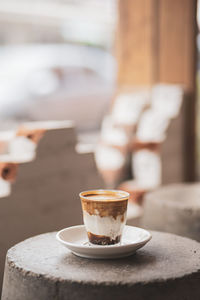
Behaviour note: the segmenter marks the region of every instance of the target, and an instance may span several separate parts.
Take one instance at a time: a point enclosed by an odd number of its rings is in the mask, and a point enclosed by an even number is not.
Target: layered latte
[[[89,240],[92,244],[106,245],[110,245],[115,244],[120,242],[122,234],[123,229],[126,222],[126,218],[127,206],[129,195],[127,192],[114,190],[94,190],[80,193],[81,200],[83,212],[83,218],[84,222],[87,232]]]

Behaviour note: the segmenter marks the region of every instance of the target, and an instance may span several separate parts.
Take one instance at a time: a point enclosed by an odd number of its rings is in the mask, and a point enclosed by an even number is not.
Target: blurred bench
[[[57,122],[40,122],[24,124],[15,136],[15,141],[11,140],[10,143],[12,152],[0,155],[0,234],[1,238],[0,247],[0,287],[2,280],[6,251],[13,245],[33,235],[39,234],[44,232],[57,230],[68,226],[82,223],[82,219],[81,208],[78,194],[81,190],[96,188],[102,188],[103,184],[97,172],[92,152],[87,151],[79,153],[75,150],[76,140],[75,128],[72,122],[68,121],[61,121]],[[36,146],[33,135],[35,133],[41,132],[40,140]],[[27,151],[20,148],[25,146]]]

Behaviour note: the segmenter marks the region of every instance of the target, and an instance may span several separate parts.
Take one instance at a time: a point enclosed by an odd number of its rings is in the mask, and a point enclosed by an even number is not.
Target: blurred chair
[[[23,125],[24,131],[20,130],[21,134],[32,139],[34,131],[43,135],[39,141],[37,146],[35,155],[31,154],[34,150],[29,148],[29,152],[27,156],[25,151],[19,151],[20,144],[18,142],[16,154],[13,148],[12,154],[0,155],[0,181],[2,194],[0,200],[0,233],[1,237],[0,250],[0,283],[2,279],[5,257],[7,249],[13,245],[31,236],[45,232],[58,230],[71,225],[76,225],[82,223],[82,218],[81,207],[78,194],[81,190],[96,188],[102,188],[103,184],[97,173],[93,155],[90,151],[79,153],[75,151],[76,139],[73,123],[69,121],[51,122],[44,122],[28,123]],[[21,143],[22,148],[25,144]]]

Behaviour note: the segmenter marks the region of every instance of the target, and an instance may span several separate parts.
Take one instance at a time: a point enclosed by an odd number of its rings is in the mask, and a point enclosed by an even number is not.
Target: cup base
[[[112,237],[101,235],[97,235],[90,232],[87,232],[88,237],[89,241],[91,244],[102,245],[113,245],[119,243],[121,239],[121,235],[117,236],[115,239],[110,238]]]

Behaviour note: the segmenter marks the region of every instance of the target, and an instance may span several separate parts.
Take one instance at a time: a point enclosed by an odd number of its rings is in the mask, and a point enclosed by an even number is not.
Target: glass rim
[[[117,196],[116,194],[116,198],[110,199],[109,200],[111,202],[123,200],[129,200],[127,199],[131,196],[130,195],[128,192],[120,190],[110,189],[92,189],[94,190],[89,190],[83,191],[79,193],[79,197],[89,201],[95,201],[95,199],[91,199],[88,195],[89,194],[91,195],[93,193],[97,195],[109,194],[109,191],[112,195],[112,193],[124,194],[124,196]],[[108,200],[103,200],[98,200],[98,202],[103,202]]]

